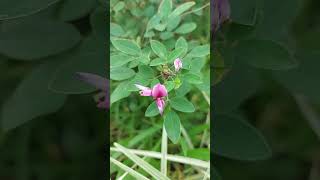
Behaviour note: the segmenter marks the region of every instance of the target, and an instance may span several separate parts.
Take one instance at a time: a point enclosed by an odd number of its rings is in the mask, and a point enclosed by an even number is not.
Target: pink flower
[[[182,63],[181,59],[177,58],[176,60],[175,58],[174,64],[175,70],[176,72],[180,70],[182,67]]]
[[[165,100],[164,102],[163,97],[167,96],[168,94],[165,86],[159,83],[152,88],[152,90],[148,87],[143,86],[138,84],[135,84],[136,87],[141,90],[140,93],[141,96],[153,96],[154,101],[155,100],[160,113],[162,116],[165,106]]]

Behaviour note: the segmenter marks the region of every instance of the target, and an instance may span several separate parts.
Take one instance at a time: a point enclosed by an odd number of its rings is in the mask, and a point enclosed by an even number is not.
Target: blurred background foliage
[[[213,105],[216,116],[213,121],[216,126],[228,128],[230,124],[223,124],[226,118],[225,114],[237,114],[259,130],[264,136],[272,152],[272,157],[266,160],[252,161],[251,157],[257,157],[261,151],[252,139],[245,138],[240,128],[234,128],[232,132],[226,132],[225,136],[235,137],[234,142],[225,137],[225,143],[218,139],[215,145],[215,132],[221,133],[218,129],[213,128],[213,146],[219,156],[214,156],[212,163],[224,180],[242,179],[251,180],[316,180],[320,179],[319,162],[320,149],[319,136],[320,128],[319,95],[320,89],[318,68],[320,64],[320,45],[318,41],[320,36],[319,1],[315,0],[248,0],[242,1],[230,0],[231,8],[231,20],[225,23],[216,36],[216,40],[214,44],[213,71]],[[230,154],[223,154],[218,151],[221,147]],[[242,155],[249,155],[249,158]]]
[[[37,179],[41,180],[72,179],[103,179],[107,178],[106,147],[108,134],[106,130],[108,126],[107,121],[108,114],[102,110],[98,110],[92,97],[96,94],[95,89],[75,79],[75,72],[82,71],[106,76],[107,64],[107,36],[108,32],[107,17],[107,3],[103,1],[91,0],[24,0],[20,1],[2,0],[0,4],[0,77],[1,84],[0,93],[1,113],[0,148],[0,179],[7,180],[20,180]]]

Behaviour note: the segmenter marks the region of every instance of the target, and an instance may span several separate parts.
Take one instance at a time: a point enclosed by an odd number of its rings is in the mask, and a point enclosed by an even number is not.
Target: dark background
[[[106,76],[108,49],[107,1],[85,0],[24,0],[20,1],[2,0],[0,4],[0,102],[1,106],[0,117],[0,180],[20,180],[93,179],[103,179],[107,177],[108,165],[107,160],[108,156],[108,113],[104,110],[97,108],[93,97],[98,91],[75,78],[75,72],[82,71]]]

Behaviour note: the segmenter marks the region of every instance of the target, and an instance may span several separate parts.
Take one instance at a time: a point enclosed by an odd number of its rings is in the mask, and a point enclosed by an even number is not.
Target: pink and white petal
[[[135,84],[136,87],[141,90],[152,90],[148,87],[147,87],[137,84]]]
[[[162,116],[165,106],[165,101],[161,98],[157,98],[156,101],[157,106],[160,113]]]

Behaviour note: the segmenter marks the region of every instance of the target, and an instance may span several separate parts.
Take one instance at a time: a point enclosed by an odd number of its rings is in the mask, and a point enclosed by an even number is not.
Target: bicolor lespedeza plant
[[[129,174],[138,179],[178,179],[197,176],[203,179],[210,178],[210,140],[209,129],[210,125],[209,106],[210,89],[209,62],[210,47],[209,43],[210,35],[210,1],[201,0],[184,2],[171,0],[153,1],[142,1],[117,1],[111,4],[110,59],[110,86],[111,90],[110,103],[110,140],[112,144],[110,158],[111,162],[110,173],[114,179],[122,179]],[[162,130],[162,135],[158,132]]]

